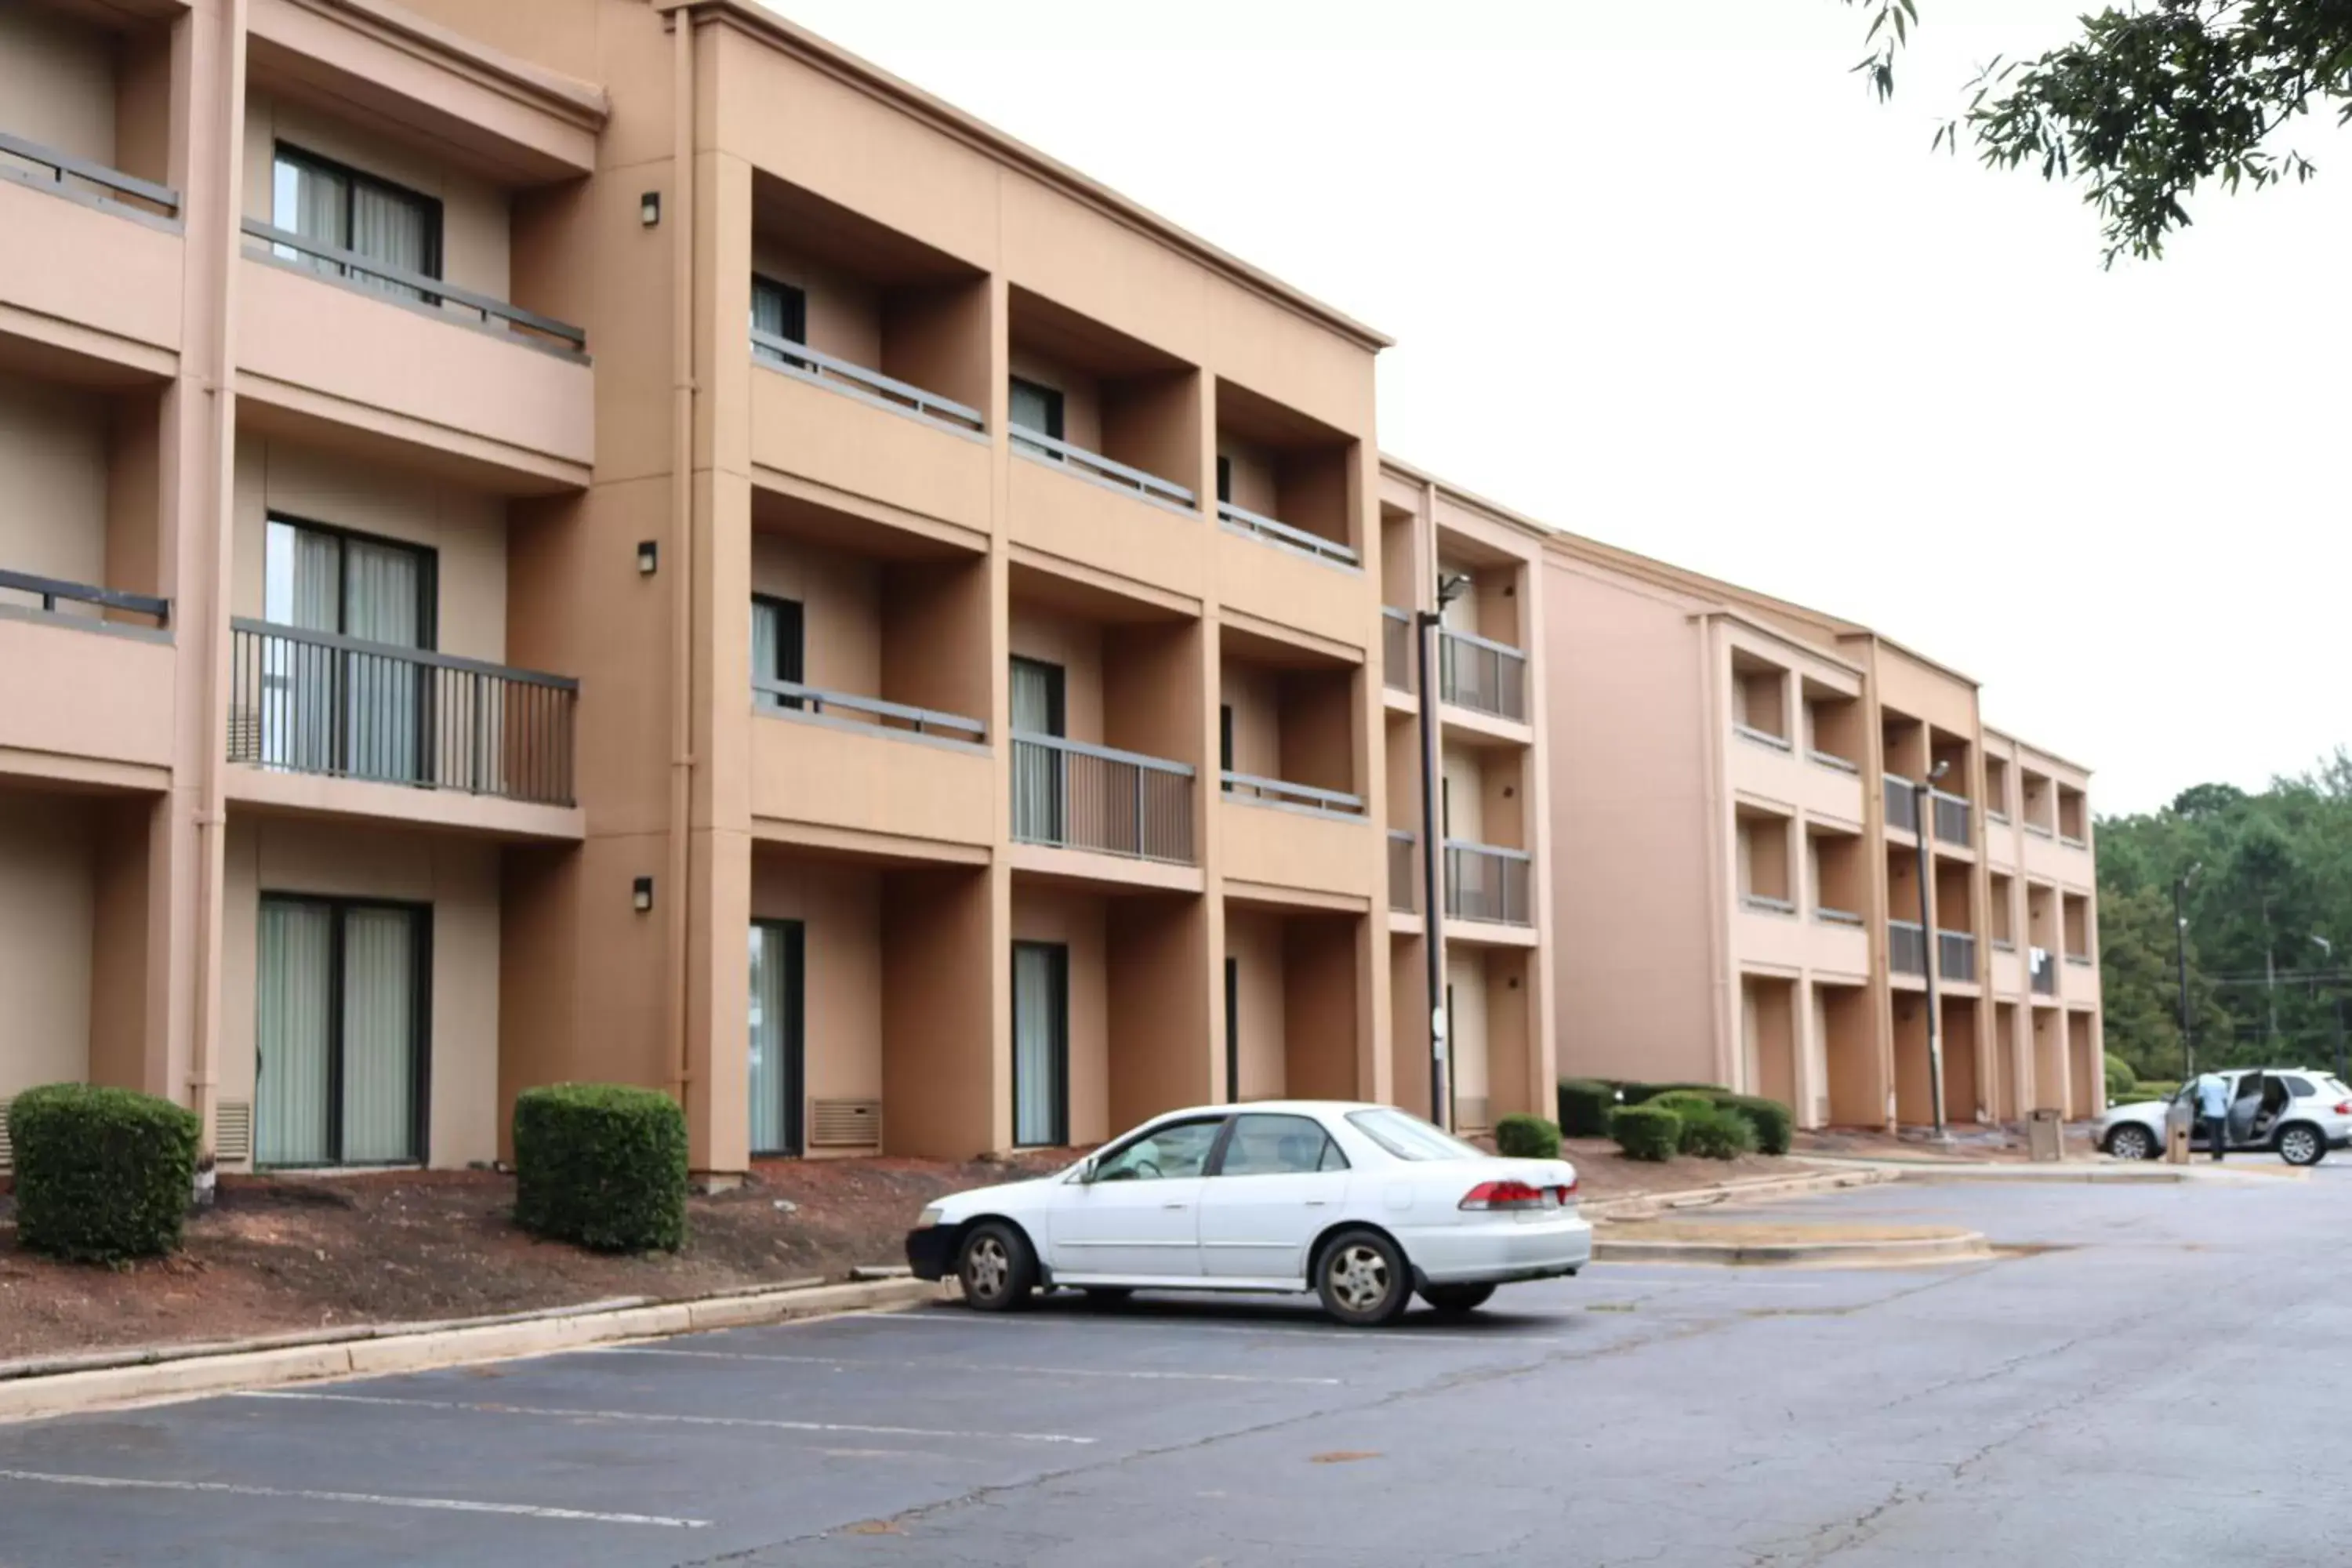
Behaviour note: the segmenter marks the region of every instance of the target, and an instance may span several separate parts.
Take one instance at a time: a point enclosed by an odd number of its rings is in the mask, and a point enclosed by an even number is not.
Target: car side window
[[[2290,1095],[2295,1099],[2315,1098],[2317,1090],[2308,1079],[2294,1075],[2286,1075],[2284,1080]]]
[[[1125,1145],[1097,1165],[1093,1179],[1096,1183],[1124,1181],[1171,1179],[1201,1175],[1209,1154],[1225,1121],[1220,1117],[1167,1124]]]
[[[1216,1173],[1221,1176],[1307,1173],[1347,1169],[1347,1162],[1323,1127],[1310,1117],[1261,1113],[1238,1116]]]

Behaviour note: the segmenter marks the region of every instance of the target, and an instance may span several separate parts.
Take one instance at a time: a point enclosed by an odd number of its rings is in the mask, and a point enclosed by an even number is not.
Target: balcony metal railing
[[[1222,787],[1226,795],[1286,805],[1323,814],[1361,816],[1366,805],[1360,795],[1227,770],[1222,773]]]
[[[1419,883],[1417,845],[1417,836],[1409,830],[1391,829],[1388,835],[1388,880],[1390,906],[1393,911],[1411,913],[1418,908],[1415,890]]]
[[[150,617],[156,627],[169,627],[170,601],[161,597],[123,592],[29,574],[0,570],[0,603],[6,603],[5,594],[23,594],[38,599],[41,612],[56,615],[59,602],[86,604],[100,609],[111,609]]]
[[[1930,792],[1934,837],[1942,842],[1966,847],[1973,845],[1970,803],[1965,798],[1936,790]]]
[[[1016,732],[1012,738],[1011,779],[1012,836],[1019,841],[1174,864],[1194,864],[1193,768],[1181,763],[1053,736]]]
[[[1889,919],[1888,923],[1888,963],[1893,973],[1925,976],[1927,970],[1927,948],[1924,928],[1919,923]]]
[[[1351,546],[1223,500],[1217,505],[1220,521],[1231,531],[1257,537],[1336,564],[1352,568],[1360,566],[1360,553]]]
[[[825,388],[961,430],[985,432],[985,417],[979,410],[880,373],[832,356],[794,340],[755,329],[750,332],[755,360],[766,366],[800,376]]]
[[[1526,655],[1517,647],[1466,633],[1440,628],[1441,701],[1518,722],[1527,721]]]
[[[486,326],[498,322],[520,331],[519,341],[584,356],[587,343],[584,330],[433,278],[318,241],[251,217],[242,221],[245,235],[268,246],[268,254],[324,274],[359,279],[362,287],[386,286],[377,291],[409,298],[430,306],[455,306],[476,312]]]
[[[1857,912],[1828,906],[1817,906],[1814,918],[1822,923],[1861,929],[1866,922],[1864,917]]]
[[[1766,914],[1792,917],[1797,913],[1797,905],[1792,900],[1773,895],[1744,891],[1739,895],[1742,907],[1749,911]]]
[[[1989,821],[2004,826],[2010,825],[2011,820],[2010,815],[2005,811],[1988,806],[1983,813]]]
[[[2092,954],[2070,951],[2063,955],[2067,963],[2086,967],[2094,966],[2095,960]]]
[[[807,686],[802,683],[754,678],[752,684],[755,705],[763,711],[802,711],[818,714],[835,712],[874,719],[876,727],[889,731],[940,736],[976,743],[985,741],[985,724],[980,721],[950,713]]]
[[[2033,948],[2030,954],[2030,986],[2034,993],[2046,995],[2054,995],[2057,992],[2057,966],[2053,961],[2053,956],[2047,950]]]
[[[1990,944],[1993,951],[1999,952],[2014,952],[2017,946],[2011,938],[1996,935],[1990,939]]]
[[[1413,617],[1410,612],[1386,605],[1382,607],[1382,657],[1384,683],[1391,689],[1409,693],[1414,690],[1417,653],[1414,645]]]
[[[2057,835],[2058,841],[2064,847],[2078,849],[2084,849],[2088,847],[2086,839],[2060,831]]]
[[[233,620],[227,760],[269,769],[463,792],[536,804],[572,805],[573,727],[578,682],[567,678],[503,667],[423,649],[380,644],[261,621]]]
[[[1736,721],[1733,725],[1734,732],[1744,740],[1784,753],[1792,752],[1792,743],[1790,738]]]
[[[1066,466],[1084,476],[1118,489],[1132,490],[1150,500],[1187,509],[1195,507],[1195,493],[1187,488],[1034,430],[1014,425],[1008,432],[1013,449],[1037,461]]]
[[[1948,979],[1967,982],[1977,980],[1977,940],[1973,933],[1939,929],[1937,932],[1938,973]]]
[[[98,198],[111,203],[123,196],[148,204],[163,216],[178,216],[181,197],[175,189],[143,180],[117,170],[1,131],[0,153],[48,170],[52,178],[41,179],[32,172],[0,162],[0,171],[30,184],[54,184],[61,190],[71,191],[77,188],[68,183],[70,178],[98,187]]]
[[[2029,814],[2021,824],[2026,832],[2046,839],[2055,837],[2054,828],[2050,825],[2038,820]]]
[[[1449,839],[1444,843],[1445,901],[1447,918],[1517,926],[1532,925],[1531,857],[1525,851]]]
[[[1817,749],[1813,749],[1809,752],[1810,760],[1817,764],[1849,773],[1857,774],[1861,772],[1859,764],[1853,761],[1842,756]]]
[[[1919,825],[1913,780],[1890,773],[1884,775],[1883,785],[1885,826],[1888,830],[1917,833]]]

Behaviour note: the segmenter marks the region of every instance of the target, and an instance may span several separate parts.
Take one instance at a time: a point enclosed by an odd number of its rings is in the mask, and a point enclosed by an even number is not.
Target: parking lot
[[[1354,1332],[1326,1324],[1304,1300],[1160,1298],[1105,1310],[1059,1298],[1013,1318],[946,1308],[718,1333],[472,1369],[289,1389],[0,1427],[0,1564],[894,1563],[1613,1563],[1645,1559],[1749,1564],[2204,1560],[2305,1563],[2335,1558],[2331,1391],[2312,1379],[2310,1360],[2352,1328],[2336,1235],[2352,1215],[2352,1166],[2336,1161],[2308,1180],[2149,1187],[1896,1185],[1785,1204],[1757,1217],[1966,1223],[2013,1249],[1991,1261],[1934,1268],[1806,1271],[1598,1266],[1580,1279],[1511,1289],[1466,1323],[1416,1313],[1392,1331]]]

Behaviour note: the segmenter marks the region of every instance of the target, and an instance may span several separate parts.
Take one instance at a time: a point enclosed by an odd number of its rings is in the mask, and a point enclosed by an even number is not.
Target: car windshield
[[[1486,1157],[1483,1150],[1455,1138],[1416,1116],[1391,1108],[1349,1112],[1347,1120],[1387,1152],[1401,1160],[1420,1162]]]

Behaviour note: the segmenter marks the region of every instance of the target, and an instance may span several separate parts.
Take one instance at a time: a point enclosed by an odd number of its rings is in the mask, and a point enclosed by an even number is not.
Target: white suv
[[[2215,1074],[2229,1086],[2231,1109],[2226,1121],[2227,1151],[2274,1151],[2290,1164],[2307,1166],[2318,1163],[2329,1150],[2352,1146],[2352,1089],[2331,1074],[2300,1068],[2222,1070]],[[2168,1100],[2149,1100],[2113,1106],[2096,1121],[2096,1146],[2120,1159],[2155,1159],[2163,1152],[2168,1108],[2184,1099],[2194,1111],[2197,1085],[2193,1079]],[[2210,1152],[2201,1122],[2192,1131],[2192,1149]]]

